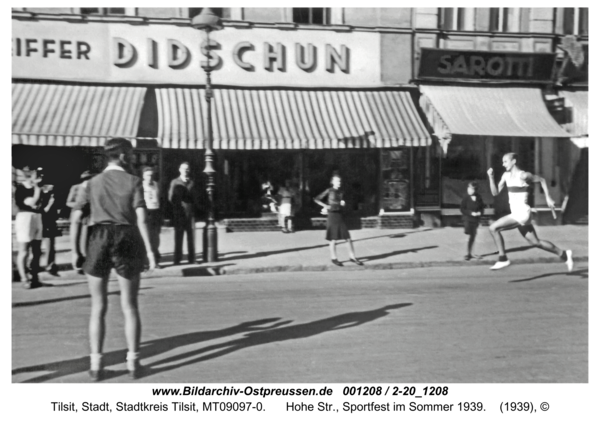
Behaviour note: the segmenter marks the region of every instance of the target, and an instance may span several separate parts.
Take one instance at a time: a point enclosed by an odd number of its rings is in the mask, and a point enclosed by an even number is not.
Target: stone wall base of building
[[[562,225],[562,214],[560,210],[555,210],[556,216],[556,220],[553,216],[550,210],[538,210],[538,212],[534,214],[534,224],[541,226],[545,226]],[[463,225],[463,220],[461,215],[455,214],[457,215],[443,215],[441,218],[441,224],[445,227],[457,227]],[[480,226],[488,226],[495,220],[494,215],[486,215],[481,218]],[[587,224],[587,218],[586,221],[578,224]],[[423,221],[422,216],[421,219]]]
[[[379,229],[411,228],[415,227],[414,220],[412,215],[382,215],[369,217],[347,216],[345,220],[348,227],[351,230],[381,228]],[[278,224],[278,219],[276,215],[257,218],[246,218],[224,219],[220,221],[220,224],[226,227],[228,232],[274,231],[281,230]],[[296,217],[294,223],[297,230],[325,229],[327,220],[327,217]]]

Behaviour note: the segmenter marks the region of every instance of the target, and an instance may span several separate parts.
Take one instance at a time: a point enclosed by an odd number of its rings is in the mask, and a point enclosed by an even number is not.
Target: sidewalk
[[[461,228],[446,227],[437,229],[420,228],[414,229],[364,229],[351,232],[357,257],[365,264],[361,267],[349,261],[346,243],[339,243],[337,249],[338,258],[343,264],[343,268],[331,264],[324,230],[301,231],[291,234],[276,232],[238,232],[222,234],[218,240],[219,263],[202,263],[202,229],[197,229],[196,240],[199,264],[172,266],[173,228],[163,228],[161,235],[162,268],[146,273],[142,277],[198,276],[228,274],[243,274],[269,272],[304,271],[361,271],[365,269],[398,269],[416,267],[475,265],[492,265],[496,259],[494,243],[486,227],[480,227],[474,249],[483,259],[479,261],[464,261],[467,237]],[[575,262],[584,262],[588,260],[588,226],[545,226],[538,228],[540,239],[546,239],[565,249],[572,249]],[[513,264],[558,262],[558,258],[542,250],[530,248],[517,230],[504,233],[508,256]],[[44,272],[39,275],[42,281],[59,281],[85,278],[72,269],[68,235],[57,238],[57,258],[60,274],[57,278]],[[13,241],[13,261],[16,246]],[[184,240],[184,258],[186,257]],[[46,261],[43,255],[42,264]]]

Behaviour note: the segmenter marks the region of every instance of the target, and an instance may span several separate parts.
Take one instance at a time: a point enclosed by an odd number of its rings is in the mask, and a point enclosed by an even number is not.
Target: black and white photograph
[[[16,406],[25,406],[34,388],[44,388],[31,415],[57,417],[111,413],[110,417],[233,418],[240,410],[254,417],[382,418],[447,417],[476,414],[484,420],[531,412],[547,418],[586,416],[592,409],[593,303],[588,286],[590,238],[589,219],[589,7],[477,7],[414,7],[419,5],[338,3],[333,7],[286,8],[280,4],[228,7],[11,7],[11,151],[11,261],[9,389]],[[556,392],[582,391],[577,398]]]

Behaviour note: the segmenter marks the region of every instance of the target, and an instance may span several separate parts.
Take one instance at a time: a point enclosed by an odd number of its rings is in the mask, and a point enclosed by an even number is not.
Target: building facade
[[[212,114],[214,146],[217,157],[217,206],[220,218],[235,226],[236,219],[260,217],[261,184],[267,180],[277,186],[293,180],[301,190],[299,211],[308,221],[319,212],[310,199],[327,187],[333,172],[342,174],[351,209],[364,226],[409,226],[422,223],[433,225],[452,222],[465,182],[483,178],[489,166],[499,167],[498,155],[513,149],[520,153],[524,167],[549,179],[555,199],[565,203],[581,150],[569,138],[584,140],[587,135],[587,9],[437,8],[232,8],[212,9],[223,18],[226,29],[206,35],[190,27],[191,18],[201,12],[201,8],[13,8],[13,165],[32,159],[55,175],[57,185],[64,186],[64,194],[85,168],[102,168],[101,146],[106,138],[119,135],[135,141],[137,166],[156,166],[164,192],[181,161],[190,161],[196,179],[202,180],[206,131],[205,73],[201,66],[210,61],[214,91]],[[489,113],[476,116],[475,112],[512,101],[520,114],[534,109],[533,116],[517,116],[502,124],[490,125]],[[475,97],[480,106],[464,110],[462,119],[453,117],[452,103],[472,104]],[[435,60],[442,74],[428,75],[423,60]],[[546,70],[543,78],[530,76],[530,60]],[[465,129],[465,120],[476,120],[475,128]],[[534,199],[539,206],[542,197],[536,192]],[[490,56],[482,63],[483,51]]]

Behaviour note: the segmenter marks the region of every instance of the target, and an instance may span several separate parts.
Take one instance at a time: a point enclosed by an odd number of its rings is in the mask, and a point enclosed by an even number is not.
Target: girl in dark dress
[[[354,250],[351,238],[343,217],[342,210],[346,203],[343,199],[343,194],[340,190],[341,184],[341,176],[334,175],[331,180],[332,187],[327,189],[323,192],[314,198],[314,201],[321,206],[327,213],[326,240],[330,241],[330,251],[332,263],[338,266],[342,266],[342,263],[338,261],[336,253],[336,240],[345,240],[347,241],[350,260],[358,265],[363,265],[355,256]],[[327,204],[321,201],[327,196]]]

